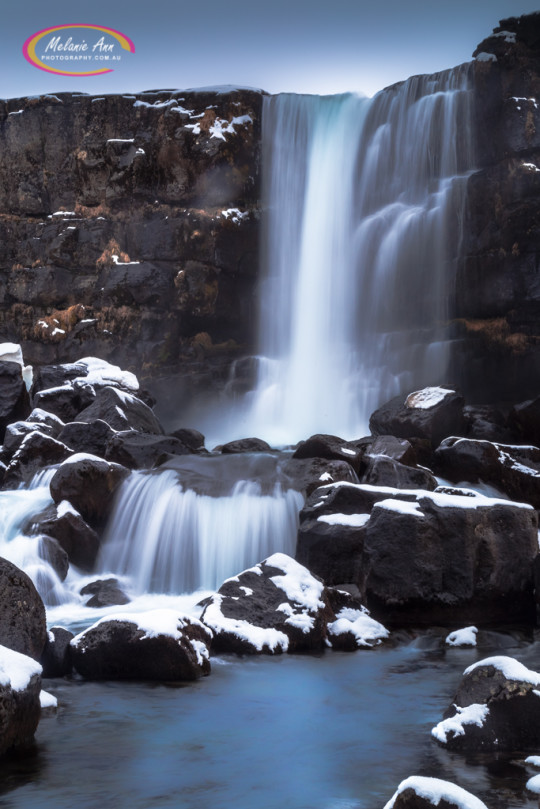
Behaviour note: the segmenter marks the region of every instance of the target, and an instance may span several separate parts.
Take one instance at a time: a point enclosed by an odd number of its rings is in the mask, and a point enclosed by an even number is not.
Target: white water
[[[370,99],[349,95],[329,97],[282,95],[265,98],[263,118],[263,161],[265,168],[266,229],[263,248],[265,279],[261,289],[259,377],[256,390],[235,406],[219,425],[228,438],[256,434],[275,446],[291,444],[316,432],[334,433],[349,439],[366,434],[370,412],[390,397],[424,385],[445,383],[450,350],[448,329],[457,256],[460,246],[466,183],[473,166],[471,139],[472,96],[465,67],[430,77],[415,77]]]

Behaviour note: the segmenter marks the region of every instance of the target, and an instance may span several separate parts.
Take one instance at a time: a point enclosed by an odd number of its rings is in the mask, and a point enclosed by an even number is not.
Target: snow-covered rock
[[[328,624],[328,640],[333,649],[343,651],[350,651],[361,648],[372,648],[381,644],[391,633],[379,622],[372,618],[365,607],[358,609],[344,607],[337,613],[336,620]]]
[[[0,755],[11,748],[27,744],[32,738],[39,722],[40,712],[41,666],[34,659],[0,645]]]
[[[459,434],[463,425],[463,397],[452,389],[443,387],[429,387],[419,391],[415,391],[404,397],[398,396],[386,403],[373,413],[370,419],[370,428],[373,435],[392,435],[404,439],[419,438],[428,439],[434,449],[445,436]]]
[[[487,809],[486,805],[476,797],[462,788],[450,782],[435,778],[419,776],[411,776],[403,781],[390,801],[385,805],[384,809],[431,809],[431,807],[439,807],[439,809]]]
[[[445,642],[448,646],[459,647],[467,646],[469,647],[473,647],[477,645],[477,637],[478,629],[474,626],[469,626],[464,628],[453,631],[447,636]]]

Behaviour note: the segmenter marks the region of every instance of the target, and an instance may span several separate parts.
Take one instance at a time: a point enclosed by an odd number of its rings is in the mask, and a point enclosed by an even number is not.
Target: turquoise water
[[[79,680],[49,680],[44,685],[59,699],[58,715],[41,720],[32,754],[5,758],[0,767],[0,807],[17,809],[96,809],[102,807],[214,809],[382,809],[402,779],[413,774],[431,775],[454,781],[483,799],[490,809],[538,806],[525,792],[525,782],[535,771],[495,755],[467,759],[444,751],[431,741],[430,731],[448,705],[464,667],[496,650],[517,657],[533,668],[540,655],[540,646],[500,635],[488,650],[443,649],[431,638],[403,642],[395,648],[351,654],[329,653],[322,655],[215,661],[211,677],[180,687],[131,683],[92,683]]]

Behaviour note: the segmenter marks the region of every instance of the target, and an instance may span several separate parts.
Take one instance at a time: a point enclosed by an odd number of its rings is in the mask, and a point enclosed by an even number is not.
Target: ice
[[[483,704],[472,704],[466,707],[453,706],[456,708],[456,714],[438,723],[431,731],[432,735],[439,741],[444,744],[448,741],[447,737],[450,732],[454,736],[460,736],[465,734],[464,725],[471,724],[482,727],[489,713],[489,709],[487,705]]]
[[[405,406],[412,409],[428,409],[438,404],[455,392],[451,390],[439,387],[427,387],[421,390],[416,391],[408,395],[405,401]]]
[[[19,692],[25,690],[28,686],[33,675],[41,675],[42,671],[41,665],[31,658],[18,652],[12,650],[0,645],[0,685],[9,686],[15,691]]]
[[[476,626],[470,626],[455,631],[449,634],[446,638],[445,643],[450,646],[476,646],[477,641],[476,637],[478,630]]]
[[[330,525],[341,525],[351,527],[361,527],[367,523],[370,517],[370,514],[349,514],[336,513],[319,516],[317,521],[329,524]]]
[[[530,683],[535,686],[540,685],[540,674],[527,668],[521,663],[513,658],[505,656],[495,656],[478,661],[470,666],[464,671],[464,675],[468,675],[478,667],[492,666],[501,672],[507,680]]]
[[[385,805],[384,809],[393,809],[396,799],[400,794],[409,789],[430,802],[436,807],[443,800],[460,809],[487,809],[486,805],[472,794],[460,787],[450,782],[435,778],[420,776],[412,776],[400,783],[397,791],[390,801]]]

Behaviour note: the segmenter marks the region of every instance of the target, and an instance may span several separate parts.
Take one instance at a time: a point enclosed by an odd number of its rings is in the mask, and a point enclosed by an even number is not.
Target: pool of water
[[[494,635],[491,647],[480,650],[442,649],[434,637],[404,638],[396,647],[367,652],[246,659],[214,659],[212,675],[191,685],[173,686],[136,683],[95,683],[78,680],[47,680],[44,686],[59,698],[57,716],[42,718],[32,752],[6,757],[0,765],[0,806],[12,809],[96,809],[100,807],[220,809],[382,809],[402,779],[415,773],[450,779],[484,800],[490,809],[539,806],[524,784],[535,771],[517,762],[519,757],[487,755],[466,758],[443,750],[432,741],[429,732],[451,700],[463,669],[475,660],[496,652],[515,656],[532,668],[538,668],[540,645],[507,635]]]

